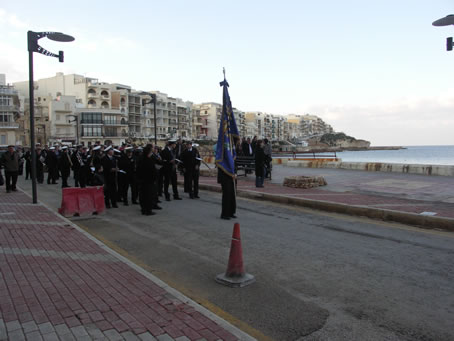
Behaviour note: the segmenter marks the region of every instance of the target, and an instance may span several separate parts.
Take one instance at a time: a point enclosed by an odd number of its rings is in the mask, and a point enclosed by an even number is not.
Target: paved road
[[[293,340],[454,340],[452,321],[454,314],[454,275],[451,261],[454,254],[454,235],[448,232],[428,231],[401,225],[377,222],[365,219],[331,214],[239,198],[238,220],[240,224],[246,271],[256,276],[257,282],[249,287],[236,290],[215,284],[214,277],[226,268],[233,222],[220,220],[220,194],[202,191],[201,200],[182,200],[162,203],[164,209],[152,217],[142,217],[136,205],[109,210],[104,216],[74,221],[91,233],[107,242],[183,293],[213,310],[260,339]],[[39,185],[39,198],[55,209],[59,206],[60,192],[57,186]],[[22,182],[23,188],[29,188],[31,184]]]

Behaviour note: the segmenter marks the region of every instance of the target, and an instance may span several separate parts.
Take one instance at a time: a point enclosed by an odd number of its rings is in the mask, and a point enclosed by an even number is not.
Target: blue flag
[[[219,84],[223,87],[223,105],[218,138],[216,149],[216,166],[228,175],[233,177],[235,174],[235,164],[234,164],[236,156],[234,137],[239,138],[239,134],[235,120],[228,90],[229,85],[224,77],[224,81]]]

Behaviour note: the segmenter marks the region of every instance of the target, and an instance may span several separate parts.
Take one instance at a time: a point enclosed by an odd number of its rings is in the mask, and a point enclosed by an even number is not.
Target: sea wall
[[[273,159],[273,163],[278,164],[284,164],[291,167],[320,168],[332,168],[356,170],[369,171],[391,172],[428,175],[447,176],[454,176],[454,166],[436,165],[401,164],[395,163],[377,163],[355,162],[342,162],[339,158],[338,161],[326,160],[300,160],[291,158],[287,159],[281,158],[283,159]]]

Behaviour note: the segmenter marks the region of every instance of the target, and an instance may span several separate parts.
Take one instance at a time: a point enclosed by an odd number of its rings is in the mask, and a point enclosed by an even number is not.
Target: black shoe
[[[192,195],[190,195],[190,199],[194,199],[194,196]]]
[[[237,216],[233,214],[229,217],[232,218],[237,218]]]
[[[221,214],[221,219],[228,220],[230,220],[230,217],[226,216],[222,216]]]
[[[128,202],[124,202],[124,206],[129,206]]]
[[[150,216],[150,215],[154,215],[157,213],[153,212],[146,212],[145,215]]]
[[[159,200],[157,200],[157,203],[163,203]]]
[[[165,201],[166,200],[167,201],[171,201],[170,197],[166,197]]]
[[[104,206],[108,209],[110,209],[112,207],[109,205]]]
[[[10,191],[9,189],[5,192],[10,193],[11,193],[11,189]]]
[[[200,197],[198,195],[194,195],[194,198],[199,199]]]
[[[174,200],[182,200],[182,198],[178,196],[176,196],[175,198],[174,196]]]
[[[112,207],[114,208],[118,208],[117,204],[113,204]]]
[[[18,190],[16,188],[12,188],[12,191],[15,192]]]
[[[157,205],[154,205],[152,208],[155,209],[160,210],[163,208]]]
[[[140,204],[136,201],[132,201],[132,204],[136,205]]]

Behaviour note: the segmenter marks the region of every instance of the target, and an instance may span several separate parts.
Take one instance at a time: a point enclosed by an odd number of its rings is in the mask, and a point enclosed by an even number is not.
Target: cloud
[[[30,26],[24,21],[20,20],[16,14],[7,12],[7,11],[1,8],[0,9],[0,24],[6,24],[11,26],[17,29],[25,29]]]

